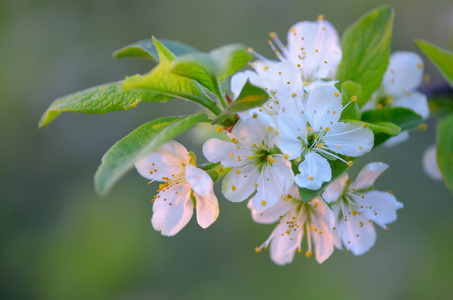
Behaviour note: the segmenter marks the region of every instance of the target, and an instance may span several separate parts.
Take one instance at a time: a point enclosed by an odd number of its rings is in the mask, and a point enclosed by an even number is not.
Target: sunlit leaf
[[[342,36],[342,60],[337,71],[337,79],[341,82],[349,80],[357,83],[362,86],[362,100],[358,104],[360,108],[369,100],[373,92],[379,88],[384,74],[389,63],[391,37],[394,13],[392,8],[388,6],[382,6],[366,14],[348,28]]]
[[[102,114],[114,111],[125,110],[136,107],[142,101],[147,101],[162,102],[174,98],[171,96],[147,90],[139,89],[124,91],[120,89],[122,82],[115,82],[94,87],[78,92],[56,99],[49,107],[42,116],[39,123],[39,127],[43,127],[47,125],[55,119],[61,112],[71,112],[91,114]]]

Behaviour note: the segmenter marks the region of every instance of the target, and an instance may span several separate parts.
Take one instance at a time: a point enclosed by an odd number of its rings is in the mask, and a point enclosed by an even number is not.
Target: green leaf
[[[247,80],[247,81],[237,99],[212,121],[212,124],[218,124],[223,122],[228,119],[231,119],[236,113],[250,109],[262,105],[270,98],[266,91],[253,85]]]
[[[212,50],[210,53],[198,53],[184,56],[173,63],[172,68],[173,73],[193,79],[220,97],[222,98],[219,84],[227,77],[235,73],[246,65],[252,56],[243,45],[233,44]]]
[[[440,170],[444,178],[445,182],[449,189],[453,192],[453,128],[453,113],[443,119],[438,123],[437,130],[437,159]]]
[[[416,40],[415,42],[417,45],[431,61],[439,70],[447,81],[449,85],[453,87],[453,51],[449,51],[436,46],[433,44],[426,41],[420,40]]]
[[[152,37],[152,39],[156,48],[160,62],[167,61],[172,61],[176,59],[176,55],[174,54],[158,40],[154,37]]]
[[[311,190],[303,188],[299,188],[299,194],[302,200],[305,202],[311,201],[313,199],[318,196],[321,196],[325,189],[329,184],[337,179],[347,171],[350,167],[345,163],[337,159],[338,160],[331,161],[333,160],[328,160],[332,170],[332,177],[331,181],[323,183],[322,187],[318,190]],[[357,158],[349,158],[349,161],[353,161]]]
[[[337,78],[341,82],[349,80],[356,82],[362,86],[362,100],[358,104],[360,108],[369,100],[373,92],[379,88],[384,74],[389,63],[391,37],[392,33],[393,17],[394,13],[392,8],[388,6],[381,6],[365,15],[347,29],[342,37],[342,61],[338,67]]]
[[[39,123],[39,127],[43,127],[47,125],[57,117],[61,112],[71,112],[91,114],[102,114],[114,111],[125,110],[136,107],[142,101],[165,102],[173,97],[154,92],[148,90],[138,89],[123,91],[119,88],[123,82],[119,81],[94,87],[78,92],[56,99],[49,107],[42,116]]]
[[[453,98],[445,96],[440,95],[438,96],[431,96],[429,100],[429,105],[430,115],[433,116],[441,117],[447,114],[453,113]]]
[[[169,96],[182,98],[196,102],[211,110],[215,114],[217,115],[221,112],[216,103],[209,99],[205,93],[201,89],[196,82],[188,78],[171,73],[171,61],[162,61],[152,70],[147,74],[140,76],[130,77],[126,79],[122,87],[125,90],[140,88],[148,89],[154,92],[161,93]]]
[[[152,39],[146,39],[133,43],[118,50],[113,53],[114,58],[135,57],[152,59],[159,62],[159,58],[157,49]],[[166,40],[160,40],[160,43],[168,49],[172,53],[176,56],[200,52],[198,50],[192,47],[176,41]]]
[[[345,81],[341,86],[342,100],[342,104],[344,108],[341,115],[341,120],[345,119],[356,120],[360,120],[361,114],[358,105],[362,99],[361,94],[361,86],[355,82],[349,81]]]
[[[400,107],[389,107],[391,108],[386,108],[370,110],[363,112],[362,116],[362,120],[369,123],[378,124],[382,122],[388,122],[393,123],[402,128],[400,130],[412,130],[417,128],[423,121],[422,117],[413,111],[409,109]]]
[[[199,113],[194,115],[179,117],[165,117],[148,123],[141,126],[119,141],[109,149],[103,157],[100,165],[95,175],[95,188],[99,195],[104,196],[108,193],[117,181],[131,169],[136,161],[140,158],[151,152],[164,143],[168,141],[191,128],[198,123],[207,119],[207,115],[203,113]]]
[[[383,133],[387,134],[391,136],[395,136],[399,134],[401,132],[401,128],[398,126],[390,122],[382,122],[370,123],[362,121],[352,120],[343,120],[343,122],[354,123],[358,123],[363,125],[366,127],[370,128],[373,132],[375,134],[379,133]]]

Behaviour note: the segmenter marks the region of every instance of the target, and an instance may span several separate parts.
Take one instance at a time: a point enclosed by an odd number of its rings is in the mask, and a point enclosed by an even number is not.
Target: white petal
[[[255,210],[259,211],[271,207],[280,199],[282,195],[286,194],[294,182],[294,176],[290,162],[284,159],[282,155],[274,156],[274,162],[271,164],[266,164],[263,168],[257,182],[257,193],[253,199],[253,205]]]
[[[344,190],[349,179],[348,173],[344,173],[342,176],[331,183],[327,186],[322,196],[322,197],[327,203],[331,203],[337,201],[344,192]]]
[[[282,104],[276,120],[279,132],[277,139],[278,146],[283,153],[288,154],[290,159],[293,159],[299,157],[302,151],[302,142],[298,139],[306,140],[307,132],[307,120],[305,117],[305,111],[303,114],[304,109],[301,102],[297,99],[289,99],[283,106]]]
[[[331,180],[331,170],[330,166],[328,162],[325,158],[314,152],[310,152],[305,156],[305,160],[300,164],[298,168],[300,173],[295,176],[295,181],[298,186],[304,188],[315,190],[319,189],[323,183]]]
[[[235,167],[240,166],[245,163],[239,160],[238,161],[238,157],[247,157],[250,152],[243,149],[244,148],[237,149],[238,145],[231,142],[224,141],[214,138],[211,139],[207,140],[203,146],[203,153],[207,160],[214,163],[219,162],[225,167]]]
[[[246,71],[237,73],[233,76],[232,77],[230,83],[231,87],[231,91],[233,94],[234,99],[236,99],[240,94],[240,93],[246,82],[246,81],[250,79],[250,77],[255,77],[258,75],[254,72],[249,70]]]
[[[311,90],[307,100],[306,108],[307,118],[311,126],[313,131],[319,131],[328,127],[332,126],[332,123],[336,123],[341,117],[342,103],[342,98],[338,91],[333,84],[317,84],[311,86]],[[337,96],[334,95],[338,92]]]
[[[347,214],[347,221],[343,220],[345,219],[340,220],[339,227],[337,230],[340,230],[343,243],[345,247],[349,250],[355,255],[361,255],[365,253],[375,244],[376,238],[376,233],[373,224],[363,215],[359,215],[353,216],[350,210],[344,210]]]
[[[162,235],[168,236],[172,236],[176,234],[188,223],[192,216],[193,212],[193,202],[190,197],[190,189],[187,183],[168,190],[164,192],[159,193],[159,198],[156,197],[153,207],[153,215],[151,221],[155,230],[160,231]],[[174,193],[178,190],[178,194]]]
[[[430,114],[427,98],[427,96],[419,92],[412,92],[400,97],[393,99],[392,106],[397,106],[411,109],[416,113],[420,115],[425,121],[429,116],[429,112]]]
[[[306,21],[298,23],[293,26],[288,34],[288,44],[289,58],[296,64],[300,64],[303,76],[305,80],[311,81],[327,77],[337,66],[341,59],[341,53],[338,35],[334,27],[326,20],[313,22]]]
[[[396,52],[391,55],[389,65],[383,77],[382,85],[385,95],[396,96],[408,93],[413,91],[421,84],[423,76],[423,62],[419,55],[411,52],[404,52]]]
[[[155,151],[148,154],[135,162],[135,166],[140,175],[148,179],[163,181],[161,177],[171,177],[171,174],[174,174],[183,172],[185,164],[189,164],[190,158],[185,147],[176,141],[169,141],[161,146]]]
[[[432,179],[440,181],[444,179],[439,169],[437,161],[437,149],[436,145],[431,145],[424,151],[423,158],[423,168],[424,170]]]
[[[275,81],[277,85],[276,90],[278,99],[282,100],[290,97],[294,93],[299,94],[303,94],[303,83],[300,75],[299,70],[293,63],[289,61],[285,61],[276,65],[273,71],[275,76]]]
[[[254,192],[256,188],[255,184],[257,183],[259,175],[258,166],[250,164],[240,168],[236,167],[229,171],[223,181],[222,187],[222,191],[225,197],[229,200],[233,202],[240,202],[246,199]],[[240,170],[240,173],[237,171]]]
[[[365,190],[371,187],[374,183],[377,178],[388,168],[387,164],[380,162],[373,162],[368,164],[362,169],[358,175],[356,180],[349,186],[349,190]]]
[[[324,136],[322,139],[323,143],[332,151],[339,154],[355,157],[360,156],[370,151],[374,145],[374,136],[372,131],[367,127],[363,128],[361,124],[355,123],[348,123],[338,122],[331,126],[329,131]]]
[[[270,124],[270,119],[260,115],[256,117],[249,117],[247,116],[241,117],[234,127],[231,133],[238,139],[241,144],[251,146],[256,145],[260,145],[264,141],[265,145],[270,147],[274,146],[275,133],[269,129],[274,124]]]
[[[186,165],[186,180],[190,185],[193,191],[197,194],[201,196],[207,196],[211,194],[213,186],[213,182],[211,178],[204,170],[197,168],[190,164]]]
[[[393,147],[404,142],[409,139],[409,131],[402,131],[401,133],[396,136],[393,136],[391,137],[382,144],[386,147]]]
[[[253,209],[253,197],[248,203],[248,207],[251,211],[253,220],[258,223],[267,224],[271,224],[276,222],[281,219],[287,213],[292,209],[296,207],[298,203],[297,201],[288,201],[280,198],[278,202],[270,208],[259,211]]]
[[[219,211],[218,201],[212,189],[208,195],[204,196],[199,195],[194,193],[196,200],[197,222],[202,228],[206,228],[216,221],[217,217],[218,217]]]
[[[397,218],[396,210],[402,208],[403,208],[403,204],[397,201],[394,195],[387,192],[377,191],[373,190],[363,194],[364,196],[364,201],[371,208],[365,209],[365,214],[380,226],[385,229],[387,224],[394,222]]]
[[[294,257],[295,253],[300,246],[302,240],[303,234],[302,226],[298,227],[297,229],[289,228],[287,222],[292,222],[295,220],[292,218],[297,218],[297,211],[294,209],[284,216],[284,217],[280,223],[274,230],[271,235],[271,239],[270,250],[271,259],[276,263],[280,265],[291,263]]]

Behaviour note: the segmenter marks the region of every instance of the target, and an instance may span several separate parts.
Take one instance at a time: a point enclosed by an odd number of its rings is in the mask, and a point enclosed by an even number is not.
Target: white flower
[[[203,152],[207,159],[212,162],[220,162],[225,168],[232,168],[223,180],[222,190],[225,197],[229,200],[235,202],[239,202],[248,198],[257,190],[255,197],[254,206],[256,210],[261,210],[269,207],[275,204],[282,194],[285,194],[294,181],[294,176],[291,165],[286,156],[275,151],[274,144],[275,135],[278,133],[263,116],[259,116],[255,114],[253,117],[246,116],[239,119],[229,135],[232,141],[228,142],[217,139],[211,139],[206,142],[203,147]]]
[[[427,174],[433,179],[438,181],[442,181],[443,179],[442,173],[440,172],[437,161],[437,149],[436,145],[431,145],[424,151],[422,164],[425,172]]]
[[[333,85],[328,83],[317,83],[312,85],[311,92],[307,99],[301,100],[296,98],[292,101],[288,101],[281,107],[276,119],[279,133],[277,144],[281,151],[288,155],[289,159],[294,159],[303,156],[304,160],[299,166],[300,174],[296,175],[295,182],[301,187],[316,190],[320,188],[323,183],[331,180],[331,168],[326,158],[340,159],[351,166],[351,162],[347,162],[336,154],[357,157],[370,151],[374,144],[374,136],[371,130],[358,123],[345,123],[339,121],[343,108],[341,95]]]
[[[334,249],[332,240],[331,231],[335,223],[334,215],[328,206],[318,197],[307,203],[305,203],[299,199],[297,186],[293,185],[289,194],[282,198],[272,207],[262,211],[256,211],[251,204],[253,200],[250,201],[248,206],[252,212],[252,217],[256,222],[267,224],[278,222],[278,224],[269,237],[256,251],[259,252],[263,249],[270,248],[271,259],[276,263],[280,265],[291,263],[296,252],[302,252],[301,245],[304,233],[307,234],[308,249],[305,256],[310,257],[312,254],[312,240],[314,243],[314,248],[316,260],[320,263],[324,262],[332,254]]]
[[[231,78],[231,89],[234,99],[236,99],[248,79],[252,84],[265,90],[269,95],[269,100],[262,106],[249,110],[247,114],[242,113],[239,115],[252,115],[255,113],[264,113],[270,115],[275,115],[279,110],[280,104],[295,95],[303,95],[304,93],[303,83],[297,67],[290,62],[273,63],[269,66],[262,62],[258,61],[252,64],[256,72],[248,71],[238,73]]]
[[[354,182],[350,183],[349,177],[346,173],[328,186],[322,196],[325,201],[329,203],[337,219],[337,227],[332,233],[336,247],[342,249],[342,242],[346,249],[357,255],[361,255],[368,251],[374,244],[376,239],[376,233],[373,224],[373,222],[387,230],[387,224],[394,222],[397,218],[396,210],[402,208],[403,204],[397,201],[391,191],[386,192],[373,190],[372,187],[376,179],[387,169],[388,165],[380,162],[375,162],[367,165],[363,168]]]
[[[213,191],[213,181],[207,173],[191,164],[191,158],[185,147],[174,141],[170,141],[158,148],[157,150],[138,160],[135,164],[137,171],[144,177],[153,181],[163,181],[164,183],[159,186],[158,195],[154,197],[152,224],[155,230],[161,231],[162,235],[171,236],[176,234],[188,223],[192,216],[194,204],[196,207],[198,224],[203,228],[209,227],[217,218],[219,211],[217,199]],[[193,193],[194,200],[190,197]]]
[[[401,107],[410,109],[421,116],[425,121],[429,116],[429,109],[426,95],[421,93],[416,90],[421,84],[423,79],[423,62],[420,56],[412,52],[401,52],[394,52],[390,57],[389,65],[384,75],[380,88],[375,92],[370,100],[363,106],[362,110],[379,109],[386,107]],[[408,139],[408,133],[403,131],[400,135],[391,138],[384,144],[387,146],[393,146],[402,142]]]
[[[288,33],[288,43],[287,50],[281,46],[285,60],[289,60],[299,67],[302,77],[305,82],[313,82],[322,79],[328,78],[333,79],[335,74],[336,68],[341,61],[342,55],[338,34],[335,29],[328,21],[324,20],[322,14],[315,23],[306,21],[295,24]],[[278,38],[275,38],[277,45],[282,44],[277,42]]]
[[[272,115],[277,113],[281,104],[288,99],[297,95],[301,96],[310,90],[311,83],[324,79],[333,79],[337,67],[341,60],[341,52],[338,34],[333,26],[327,21],[323,20],[321,15],[316,22],[305,21],[295,24],[288,33],[288,45],[284,46],[275,33],[271,32],[270,37],[274,40],[268,42],[280,62],[268,60],[251,49],[259,60],[250,64],[255,71],[247,71],[238,73],[231,78],[231,89],[234,99],[238,96],[247,79],[253,84],[266,90],[271,98],[261,107],[251,110],[250,114],[263,112]],[[273,42],[278,46],[276,48]]]

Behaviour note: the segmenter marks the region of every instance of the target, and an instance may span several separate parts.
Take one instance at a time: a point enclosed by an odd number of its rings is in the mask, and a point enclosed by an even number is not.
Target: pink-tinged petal
[[[419,92],[411,92],[413,93],[408,93],[403,96],[393,99],[392,106],[402,107],[410,109],[421,116],[425,120],[428,118],[430,113],[427,98],[427,96]]]
[[[365,208],[364,211],[366,216],[371,219],[380,226],[385,229],[387,224],[394,222],[397,218],[396,210],[403,208],[403,204],[397,201],[394,195],[389,192],[385,192],[373,190],[363,194],[364,198],[364,202],[368,205],[368,209]]]
[[[375,244],[376,238],[376,233],[373,225],[366,216],[358,214],[354,216],[349,208],[345,210],[347,222],[344,219],[340,220],[337,230],[340,230],[343,243],[347,250],[351,251],[355,255],[361,255],[365,253]]]
[[[296,252],[300,246],[303,236],[303,222],[297,226],[293,227],[288,226],[288,222],[293,225],[295,218],[296,220],[298,216],[298,212],[294,209],[287,213],[271,234],[270,252],[271,258],[276,264],[282,265],[286,264],[291,263],[293,259]]]
[[[235,167],[243,165],[242,157],[246,157],[249,155],[249,151],[247,151],[241,148],[237,149],[238,145],[231,142],[224,141],[214,138],[213,138],[206,141],[202,148],[204,156],[211,162],[220,162],[223,166],[227,167]],[[241,160],[238,159],[238,156],[241,157]]]
[[[393,136],[386,140],[383,145],[386,147],[393,147],[404,142],[409,139],[409,132],[407,131],[402,131],[401,133],[396,136]]]
[[[194,193],[196,199],[196,203],[197,221],[200,226],[205,229],[215,222],[219,214],[219,210],[218,201],[212,189],[208,195],[204,196],[199,195]]]
[[[331,126],[339,120],[341,116],[342,104],[342,96],[333,84],[317,84],[310,87],[310,93],[306,105],[307,118],[313,131],[320,131]]]
[[[237,167],[230,170],[226,176],[223,181],[222,187],[222,191],[225,197],[229,200],[233,202],[240,202],[248,198],[256,189],[256,184],[258,180],[259,175],[258,166],[253,164],[249,164],[242,167],[241,168]]]
[[[251,211],[253,220],[258,223],[266,224],[270,224],[274,223],[283,218],[284,215],[296,207],[298,203],[297,201],[285,200],[281,197],[278,202],[270,208],[259,211],[253,210],[253,197],[248,203],[248,207]]]
[[[266,164],[263,168],[257,182],[257,192],[253,199],[253,205],[255,210],[260,211],[273,206],[281,197],[287,193],[294,182],[294,176],[290,162],[284,159],[282,155],[278,155],[273,157],[274,161],[272,164]]]
[[[393,96],[395,97],[401,95],[414,91],[421,83],[423,78],[423,62],[419,55],[412,52],[404,52],[402,51],[393,53],[390,57],[390,63],[383,77],[382,86],[386,95]]]
[[[349,186],[349,191],[356,190],[365,190],[371,187],[374,183],[377,178],[388,168],[387,164],[380,162],[373,162],[368,164],[362,169],[358,175],[356,180]]]
[[[367,127],[364,128],[361,124],[355,123],[347,123],[339,122],[332,125],[329,130],[322,139],[323,143],[333,152],[344,155],[355,157],[360,156],[370,151],[374,145],[374,133]]]
[[[204,170],[197,168],[190,164],[186,166],[186,180],[190,185],[193,191],[197,194],[201,196],[209,196],[212,192],[213,186],[213,182],[211,178]]]
[[[151,221],[155,230],[160,231],[162,235],[168,236],[172,236],[176,234],[188,223],[192,216],[193,212],[193,202],[190,197],[190,188],[188,184],[181,184],[159,193],[159,197],[156,197],[153,207],[153,215]]]
[[[329,184],[326,188],[322,196],[323,199],[328,203],[332,203],[336,201],[340,198],[344,192],[344,190],[349,179],[348,173],[344,173],[341,177]]]
[[[425,151],[423,155],[423,168],[424,170],[432,179],[440,181],[444,179],[439,169],[437,161],[437,149],[436,145],[430,145]]]
[[[180,175],[184,170],[184,165],[190,163],[190,157],[186,148],[176,141],[169,141],[161,146],[155,151],[143,157],[135,162],[135,166],[140,175],[148,179],[163,181],[161,177],[171,177],[171,175]]]
[[[309,189],[314,190],[321,188],[322,184],[331,180],[331,169],[329,164],[327,160],[323,157],[318,154],[313,152],[309,152],[305,157],[305,160],[300,164],[298,168],[300,173],[295,176],[295,183],[300,187]]]
[[[335,218],[333,213],[326,203],[319,198],[316,198],[308,203],[313,207],[310,218],[311,226],[311,236],[313,240],[314,244],[316,260],[320,263],[324,262],[332,254],[334,249],[333,244],[331,233],[332,230],[335,225]]]
[[[336,221],[334,226],[331,232],[333,244],[338,249],[342,249],[342,239],[341,235],[340,224],[339,222],[341,222],[340,217],[341,210],[340,203],[338,202],[332,205],[331,204],[331,209],[334,215]]]

